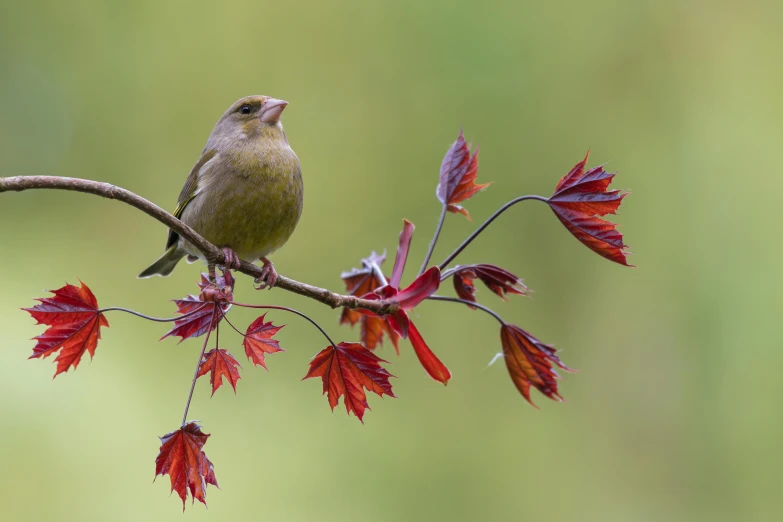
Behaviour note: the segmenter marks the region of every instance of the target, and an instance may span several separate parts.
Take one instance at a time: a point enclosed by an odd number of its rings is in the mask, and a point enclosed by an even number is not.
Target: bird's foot
[[[241,263],[239,258],[237,254],[229,247],[224,247],[221,249],[224,255],[224,266],[226,270],[237,269],[241,268]]]
[[[278,279],[278,275],[272,262],[264,257],[260,258],[263,263],[262,270],[262,274],[253,281],[258,284],[257,290],[270,289],[274,287]]]

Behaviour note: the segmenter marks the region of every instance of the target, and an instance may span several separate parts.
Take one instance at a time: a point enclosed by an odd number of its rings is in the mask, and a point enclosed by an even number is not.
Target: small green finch
[[[264,275],[256,281],[270,288],[276,283],[277,275],[267,256],[284,245],[292,234],[301,215],[303,199],[303,185],[299,160],[289,145],[279,118],[288,102],[265,96],[249,96],[236,101],[217,122],[198,161],[193,168],[180,194],[174,215],[216,246],[223,248],[227,268],[238,267],[239,257],[250,262],[261,259]],[[204,255],[170,229],[164,255],[140,274],[139,278],[169,275],[181,259],[186,256],[191,263]]]

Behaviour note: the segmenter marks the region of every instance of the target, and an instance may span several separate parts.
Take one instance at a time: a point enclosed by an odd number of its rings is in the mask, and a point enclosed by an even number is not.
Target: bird
[[[262,260],[262,276],[255,280],[263,287],[272,288],[277,281],[277,271],[267,257],[285,244],[294,232],[302,213],[304,189],[299,159],[289,144],[280,119],[289,102],[267,96],[255,95],[241,98],[229,107],[215,125],[199,158],[193,167],[179,196],[174,215],[210,242],[223,249],[226,268],[239,268],[239,258],[251,262]],[[180,260],[187,256],[189,263],[204,258],[204,254],[174,231],[169,230],[165,253],[140,274],[139,278],[170,275]]]

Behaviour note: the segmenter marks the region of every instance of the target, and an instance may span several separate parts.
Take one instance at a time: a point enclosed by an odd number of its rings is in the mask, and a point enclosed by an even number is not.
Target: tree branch
[[[147,214],[172,229],[198,249],[204,256],[209,264],[223,264],[225,260],[222,250],[205,239],[190,227],[165,210],[135,193],[108,183],[76,178],[49,176],[0,177],[0,192],[19,191],[35,189],[54,189],[81,192],[121,201]],[[345,307],[353,309],[362,308],[380,314],[393,313],[395,305],[387,301],[367,300],[348,295],[337,294],[326,289],[304,283],[279,275],[275,287],[313,299],[334,308]],[[243,260],[238,271],[255,278],[262,276],[262,268]]]

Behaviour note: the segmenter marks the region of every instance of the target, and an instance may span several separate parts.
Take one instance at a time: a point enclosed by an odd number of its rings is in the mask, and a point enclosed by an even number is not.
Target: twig
[[[545,197],[534,195],[526,195],[514,199],[508,202],[495,212],[461,244],[442,262],[438,265],[442,273],[446,266],[458,256],[478,235],[506,210],[517,203],[528,200],[536,200],[546,202],[549,200]]]
[[[447,204],[444,203],[441,212],[436,230],[430,243],[426,254],[420,269],[418,275],[422,275],[427,268],[427,266],[430,260],[442,229],[447,213]]]
[[[157,322],[175,322],[193,315],[201,311],[205,307],[209,305],[208,303],[204,303],[192,311],[177,317],[167,318],[159,318],[143,314],[134,310],[120,307],[111,307],[97,310],[97,313],[102,313],[110,311],[120,311],[152,321]]]
[[[495,312],[489,308],[485,306],[478,303],[458,298],[445,296],[431,295],[426,299],[430,300],[450,302],[465,304],[465,305],[477,308],[489,314],[495,318],[501,325],[506,325],[505,321]]]
[[[190,227],[163,209],[144,198],[128,190],[106,183],[83,179],[52,176],[18,176],[0,178],[0,192],[19,191],[35,189],[54,189],[81,192],[121,201],[142,211],[175,231],[200,251],[210,265],[223,264],[225,260],[222,250],[205,239]],[[333,308],[346,307],[351,309],[362,308],[381,314],[393,312],[396,305],[384,300],[364,300],[354,296],[338,294],[325,289],[304,283],[279,275],[275,287],[307,297],[323,303]],[[243,260],[238,271],[254,278],[262,276],[262,268]]]
[[[187,421],[187,417],[198,375],[210,336],[212,329],[212,323],[216,320],[219,307],[215,305],[210,322],[210,328],[207,332],[205,338],[197,363],[185,408],[183,416],[182,425],[183,427]],[[216,338],[217,340],[218,330],[217,332],[218,325],[215,326],[216,334]]]
[[[331,338],[321,326],[314,320],[305,314],[289,307],[270,305],[252,305],[240,303],[232,303],[235,305],[240,307],[256,309],[267,309],[287,311],[305,319],[318,329],[334,348],[337,349],[337,346]],[[238,333],[244,337],[247,336],[237,329],[229,322],[229,323]],[[223,317],[228,323],[228,319],[224,313]]]

